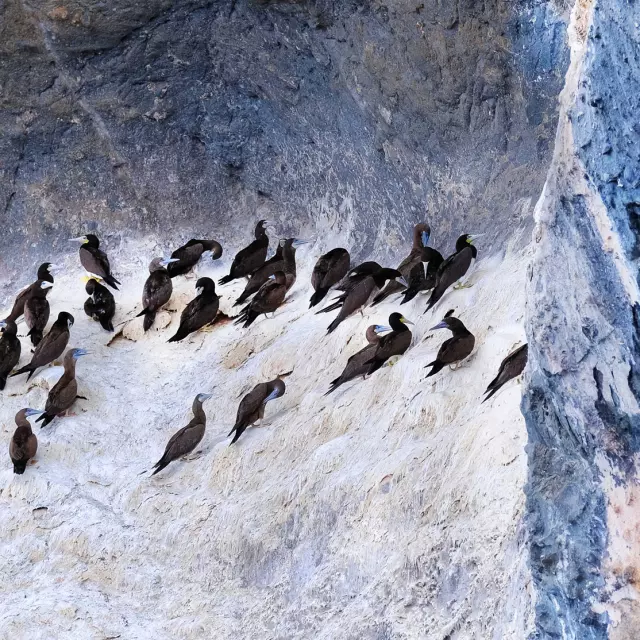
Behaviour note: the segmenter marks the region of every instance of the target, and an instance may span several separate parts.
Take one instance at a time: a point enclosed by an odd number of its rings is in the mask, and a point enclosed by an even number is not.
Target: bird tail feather
[[[311,308],[316,305],[323,300],[327,293],[329,289],[325,287],[321,287],[316,290],[310,299],[310,303],[309,308]]]
[[[156,316],[156,312],[154,311],[149,311],[151,310],[147,311],[145,315],[143,324],[143,328],[145,332],[149,330],[153,324],[155,320]]]

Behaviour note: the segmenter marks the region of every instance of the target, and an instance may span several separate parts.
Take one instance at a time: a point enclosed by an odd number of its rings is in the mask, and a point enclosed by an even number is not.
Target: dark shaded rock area
[[[273,218],[279,231],[320,236],[330,227],[359,255],[390,252],[406,240],[411,224],[428,217],[435,231],[434,242],[446,252],[459,233],[489,231],[484,250],[507,239],[514,229],[530,225],[531,206],[539,194],[550,156],[556,121],[556,101],[566,65],[565,27],[553,6],[543,2],[401,0],[365,2],[324,0],[292,2],[169,0],[100,3],[92,0],[7,0],[0,6],[0,202],[5,230],[0,239],[2,280],[24,281],[30,278],[14,272],[55,251],[69,251],[64,238],[95,228],[114,252],[123,236],[156,234],[161,240],[212,235],[232,245],[245,241],[255,218]],[[382,233],[390,235],[389,242],[375,243]]]

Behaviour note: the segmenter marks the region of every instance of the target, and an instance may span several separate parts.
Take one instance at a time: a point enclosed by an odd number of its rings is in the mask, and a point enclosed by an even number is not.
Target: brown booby
[[[257,318],[260,314],[274,313],[284,301],[287,291],[287,283],[286,274],[282,271],[272,275],[256,294],[252,301],[241,311],[234,323],[235,325],[242,324],[245,329],[250,326]]]
[[[167,265],[178,260],[174,258],[166,259],[158,257],[153,260],[149,266],[149,270],[150,274],[145,283],[142,296],[143,309],[136,317],[144,316],[143,328],[145,332],[149,330],[153,324],[158,310],[169,301],[173,290],[172,281],[166,269]]]
[[[350,269],[347,274],[335,287],[338,290],[346,292],[350,290],[356,284],[368,276],[382,269],[381,265],[374,261],[366,261]]]
[[[242,304],[258,291],[263,284],[273,275],[278,271],[284,271],[284,262],[283,251],[285,240],[281,239],[277,245],[275,254],[261,266],[252,273],[243,291],[234,304],[236,306]]]
[[[283,252],[283,260],[284,266],[283,270],[286,277],[286,281],[287,291],[290,290],[295,283],[297,276],[297,272],[295,254],[298,247],[308,243],[308,241],[295,238],[289,238],[284,241]]]
[[[26,301],[24,307],[24,317],[25,323],[29,329],[28,336],[30,336],[32,344],[36,347],[42,339],[43,333],[49,319],[50,311],[50,306],[47,297],[49,290],[54,285],[48,281],[40,281],[40,284],[34,288],[31,294]]]
[[[387,280],[398,278],[406,287],[406,282],[399,271],[392,269],[384,268],[380,268],[374,271],[372,275],[367,275],[353,283],[350,289],[338,298],[335,302],[324,309],[320,312],[325,312],[340,308],[340,312],[328,327],[327,333],[333,332],[341,322],[354,313],[360,310],[368,304],[373,296],[384,286]]]
[[[224,277],[219,280],[218,284],[225,284],[239,278],[249,276],[265,262],[268,248],[269,240],[266,231],[267,220],[260,220],[255,229],[255,240],[249,245],[236,254],[231,266],[229,275]]]
[[[40,265],[37,272],[37,280],[30,285],[21,290],[18,294],[14,302],[11,313],[6,319],[16,321],[24,312],[24,306],[27,300],[32,294],[35,289],[40,287],[41,283],[45,281],[54,284],[54,274],[59,267],[51,263],[46,262]]]
[[[329,291],[339,283],[346,275],[349,270],[350,264],[350,256],[348,251],[343,248],[335,248],[320,257],[314,267],[311,282],[315,293],[311,296],[309,308],[313,307],[323,300]]]
[[[33,432],[28,417],[42,413],[41,411],[29,408],[25,408],[16,413],[15,420],[17,427],[10,442],[9,451],[15,474],[23,474],[30,459],[36,455],[38,445],[37,438]]]
[[[170,439],[161,458],[154,466],[154,472],[150,475],[154,475],[162,470],[172,462],[190,453],[196,448],[203,438],[206,430],[206,415],[203,409],[202,405],[204,401],[212,397],[211,394],[200,393],[195,397],[192,407],[193,417],[189,423],[174,434]]]
[[[228,436],[235,434],[230,444],[234,444],[248,427],[252,425],[259,420],[263,419],[266,405],[270,401],[280,397],[286,392],[286,386],[283,380],[279,377],[274,380],[256,385],[253,390],[244,396],[240,403],[238,410],[235,424]]]
[[[370,325],[366,331],[366,339],[369,344],[348,359],[347,363],[340,376],[331,381],[329,390],[324,395],[328,395],[334,391],[343,384],[360,376],[365,377],[371,366],[369,362],[375,353],[380,340],[379,334],[391,330],[391,327],[382,325]]]
[[[403,298],[400,304],[405,304],[411,300],[421,291],[427,291],[435,287],[437,271],[444,260],[443,256],[436,250],[426,246],[423,251],[421,261],[412,268],[408,280],[408,286],[403,295]],[[427,263],[426,273],[424,267],[424,263]]]
[[[416,266],[422,264],[424,250],[427,246],[431,232],[428,224],[424,223],[420,223],[415,225],[413,232],[413,241],[412,248],[409,254],[400,264],[397,268],[408,282],[412,269]],[[405,287],[398,281],[392,279],[374,298],[371,305],[376,305],[395,293],[400,293]]]
[[[188,273],[208,251],[210,252],[212,261],[219,259],[222,255],[223,251],[221,244],[215,240],[197,239],[191,239],[184,245],[173,251],[170,257],[178,261],[167,265],[167,270],[171,278]]]
[[[477,249],[472,243],[475,238],[480,237],[481,234],[475,235],[463,234],[457,240],[455,253],[448,257],[440,266],[436,275],[436,283],[429,299],[426,311],[430,310],[443,296],[447,289],[461,279],[467,272],[472,262],[477,256]]]
[[[197,296],[189,302],[181,314],[180,323],[179,327],[175,335],[170,338],[167,342],[176,342],[182,340],[190,334],[214,322],[219,308],[219,298],[215,291],[215,284],[211,278],[203,277],[196,282],[196,288]]]
[[[21,352],[21,344],[17,334],[17,327],[15,321],[8,319],[0,322],[0,390],[4,390],[6,383],[6,379],[16,365],[18,364]]]
[[[85,270],[92,276],[97,277],[102,280],[112,288],[119,290],[117,285],[122,284],[112,275],[110,264],[106,253],[100,249],[100,240],[93,234],[86,234],[88,235],[70,239],[70,241],[83,243],[79,250],[80,261]]]
[[[505,357],[500,366],[498,374],[489,384],[485,392],[487,395],[483,401],[484,402],[490,398],[505,384],[510,380],[520,375],[524,370],[527,364],[528,356],[528,344],[526,343]]]
[[[94,320],[99,322],[104,330],[112,332],[114,329],[112,321],[115,314],[116,307],[115,300],[112,293],[95,279],[90,278],[85,287],[85,291],[90,297],[84,302],[84,310],[87,315]]]
[[[387,360],[394,356],[404,354],[411,344],[412,334],[406,325],[413,323],[405,318],[402,314],[395,312],[389,316],[389,324],[393,331],[381,337],[371,359],[366,363],[370,365],[368,372],[368,376],[372,374],[384,365]]]
[[[27,381],[38,368],[45,366],[61,356],[68,344],[70,333],[70,327],[74,324],[74,319],[72,315],[66,312],[61,312],[49,331],[35,349],[30,363],[10,375],[12,377],[26,373],[28,373]]]
[[[79,396],[77,394],[78,388],[75,374],[76,360],[89,353],[83,349],[75,348],[67,351],[64,357],[63,363],[64,367],[64,373],[49,392],[45,407],[44,413],[37,418],[36,422],[42,421],[41,427],[48,425],[54,418],[66,412],[74,403]]]
[[[473,350],[475,343],[475,338],[468,330],[460,320],[448,314],[442,321],[430,330],[444,329],[448,329],[453,333],[453,337],[448,339],[442,344],[434,361],[426,365],[425,368],[432,367],[431,371],[427,374],[427,377],[434,375],[447,365],[452,365],[464,359],[470,355]]]

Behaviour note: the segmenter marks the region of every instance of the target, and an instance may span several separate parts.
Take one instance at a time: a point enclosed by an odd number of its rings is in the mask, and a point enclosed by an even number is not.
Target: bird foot
[[[456,283],[458,284],[454,285],[453,290],[459,290],[472,288],[474,286],[473,284],[463,283]]]
[[[195,454],[190,456],[189,455],[183,456],[183,460],[186,461],[193,461],[198,459],[202,457],[202,452],[199,452]]]
[[[69,417],[77,417],[77,415],[75,412],[71,412],[69,409],[62,414],[61,413],[58,417],[62,418]]]

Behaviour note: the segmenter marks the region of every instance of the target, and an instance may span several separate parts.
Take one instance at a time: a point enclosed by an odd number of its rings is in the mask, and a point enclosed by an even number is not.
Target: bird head
[[[213,394],[203,393],[201,393],[197,395],[196,399],[201,403],[211,398]]]

